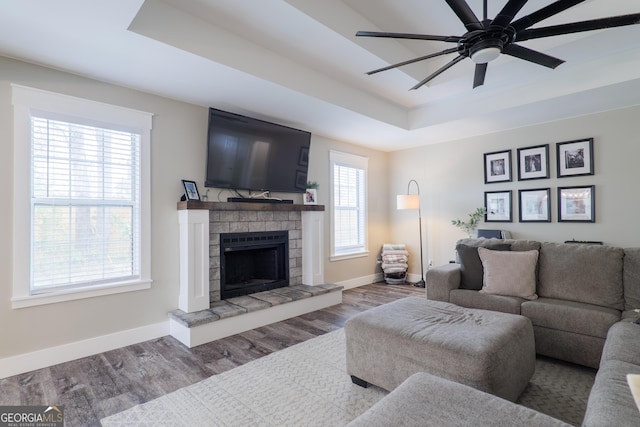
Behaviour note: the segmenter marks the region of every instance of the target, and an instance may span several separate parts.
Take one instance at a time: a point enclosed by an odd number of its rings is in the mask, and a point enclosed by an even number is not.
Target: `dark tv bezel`
[[[243,115],[210,107],[209,112],[206,143],[207,147],[205,170],[205,182],[204,186],[207,188],[216,188],[236,191],[241,190],[257,192],[267,191],[277,193],[284,193],[303,194],[306,189],[306,183],[308,175],[308,155],[311,143],[311,132]],[[299,144],[299,148],[306,148],[306,157],[300,155],[296,171],[297,174],[303,172],[303,175],[296,176],[296,181],[302,177],[304,181],[304,188],[291,186],[285,189],[281,188],[251,188],[243,186],[223,185],[211,181],[209,177],[209,165],[211,144],[210,140],[212,132],[212,125],[211,120],[214,115],[241,121],[259,126],[271,130],[282,132],[283,130],[288,133],[297,135],[304,136],[305,145]],[[304,168],[304,170],[300,172],[300,168]]]

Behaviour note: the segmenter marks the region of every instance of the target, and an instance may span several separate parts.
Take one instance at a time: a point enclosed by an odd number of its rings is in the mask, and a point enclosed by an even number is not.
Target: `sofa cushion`
[[[640,365],[640,325],[629,322],[618,322],[609,329],[603,351],[601,362],[601,367],[610,360],[617,360]]]
[[[461,244],[456,245],[456,249],[461,268],[461,280],[460,289],[481,290],[483,283],[483,269],[481,261],[478,254],[478,247]],[[491,249],[497,251],[509,251],[511,247],[511,244],[495,243],[488,246]]]
[[[411,376],[397,388],[349,424],[348,427],[379,427],[396,426],[417,427],[468,426],[466,425],[515,427],[570,426],[561,421],[536,411],[464,385],[422,372]]]
[[[484,293],[519,297],[529,300],[533,300],[537,298],[536,292],[536,268],[538,256],[538,251],[534,250],[530,251],[506,252],[493,251],[485,248],[478,248],[478,253],[481,260],[484,272],[483,279],[483,287],[479,292]]]
[[[640,308],[640,248],[629,248],[625,250],[623,274],[625,310]]]
[[[514,251],[540,250],[541,246],[541,242],[530,240],[500,239],[488,239],[482,238],[478,239],[474,238],[469,238],[467,239],[461,239],[456,243],[476,247],[485,247],[490,248],[494,245],[499,244],[507,244],[511,246],[511,250]]]
[[[597,245],[542,243],[539,259],[539,279],[538,296],[543,297],[575,301],[607,307],[619,310],[624,309],[623,287],[622,278],[624,250],[616,247]]]
[[[640,366],[616,360],[606,362],[599,370],[590,394],[583,423],[583,427],[608,426],[637,426],[640,418],[640,414],[636,406],[626,379],[626,374],[640,374]]]
[[[459,289],[455,289],[450,292],[450,298],[449,302],[463,307],[488,310],[514,314],[521,314],[521,304],[526,300],[522,298],[507,296],[487,294],[480,293],[474,290]]]
[[[572,301],[547,298],[540,297],[537,301],[525,301],[521,307],[521,314],[529,318],[535,326],[558,330],[601,338],[606,338],[609,328],[620,320],[620,311],[600,306]]]

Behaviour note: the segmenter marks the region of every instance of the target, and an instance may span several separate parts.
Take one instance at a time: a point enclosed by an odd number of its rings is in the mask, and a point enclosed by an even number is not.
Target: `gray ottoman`
[[[570,427],[570,425],[546,415],[470,387],[425,373],[418,373],[413,375],[392,392],[350,423],[347,427],[385,427],[392,426],[415,427],[456,427],[465,426],[518,427]]]
[[[533,330],[530,320],[523,316],[461,307],[452,304],[419,297],[409,297],[368,310],[349,319],[345,324],[347,373],[351,376],[354,383],[364,386],[370,383],[390,391],[416,372],[426,372],[479,389],[514,402],[527,385],[535,370],[535,350]]]

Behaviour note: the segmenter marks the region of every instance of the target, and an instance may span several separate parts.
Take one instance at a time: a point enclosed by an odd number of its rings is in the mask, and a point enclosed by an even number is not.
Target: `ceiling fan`
[[[457,52],[457,57],[437,70],[414,86],[412,90],[418,89],[457,63],[468,57],[476,64],[473,86],[475,88],[484,84],[488,61],[489,62],[504,54],[554,69],[565,61],[528,48],[515,43],[533,39],[607,28],[631,25],[640,23],[640,13],[577,22],[537,28],[529,28],[537,23],[585,1],[586,0],[558,0],[528,15],[514,21],[515,16],[527,2],[527,0],[509,0],[494,19],[487,19],[487,0],[483,1],[483,21],[478,19],[465,0],[445,0],[467,29],[466,33],[461,36],[444,36],[416,34],[362,31],[357,32],[355,36],[439,41],[456,44],[456,46],[442,51],[398,63],[368,72],[369,75],[428,59]]]

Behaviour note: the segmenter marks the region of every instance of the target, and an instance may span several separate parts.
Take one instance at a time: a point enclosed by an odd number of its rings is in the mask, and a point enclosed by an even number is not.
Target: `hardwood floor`
[[[173,338],[168,336],[0,380],[0,405],[64,405],[65,426],[99,426],[101,418],[119,412],[246,363],[298,343],[343,327],[345,321],[355,314],[376,306],[408,296],[417,295],[423,296],[426,290],[408,285],[389,285],[378,283],[344,291],[342,304],[306,314],[189,349]]]

